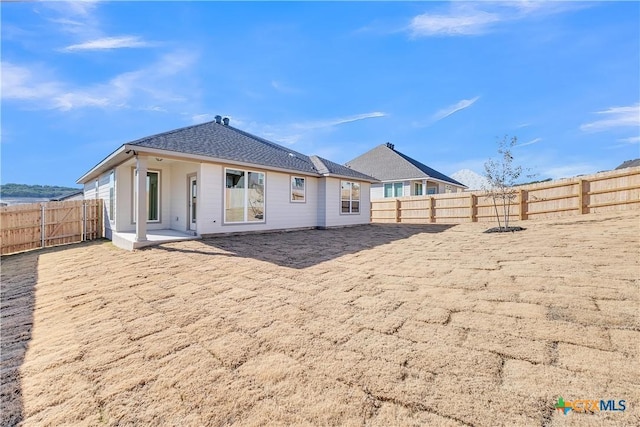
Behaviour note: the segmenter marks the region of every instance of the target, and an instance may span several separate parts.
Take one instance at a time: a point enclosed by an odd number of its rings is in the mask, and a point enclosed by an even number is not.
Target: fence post
[[[431,223],[435,223],[435,199],[432,195],[429,199],[430,199],[430,206],[429,210],[430,212],[430,216],[429,220]]]
[[[470,216],[471,222],[477,222],[477,196],[471,192],[470,197],[470,206],[469,204],[470,210]]]
[[[527,190],[523,189],[519,189],[519,211],[520,209],[519,215],[519,219],[522,220],[526,220],[528,219],[527,212]]]
[[[41,206],[41,247],[43,248],[45,247],[46,233],[46,228],[45,230],[46,222],[46,210],[45,203],[42,203]]]
[[[397,223],[401,222],[401,203],[399,199],[396,199],[395,202],[395,222]]]
[[[579,179],[578,184],[578,214],[584,214],[584,179]]]
[[[81,241],[85,241],[86,239],[86,201],[83,200],[82,205],[82,226],[81,237]]]

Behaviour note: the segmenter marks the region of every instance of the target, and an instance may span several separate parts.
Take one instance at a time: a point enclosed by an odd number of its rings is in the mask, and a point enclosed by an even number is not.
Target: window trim
[[[421,182],[414,182],[414,195],[418,196],[419,195],[423,195],[423,183]],[[418,194],[418,187],[420,188],[420,192]]]
[[[240,167],[224,167],[223,172],[223,185],[222,189],[223,207],[222,224],[225,225],[266,224],[266,191],[267,193],[266,184],[266,171],[238,168]],[[228,188],[226,183],[228,170],[233,170],[243,172],[245,173],[245,184],[244,188],[245,192],[244,199],[244,214],[243,212],[244,219],[241,221],[228,221],[226,216],[227,212],[227,201],[226,192]],[[247,221],[249,208],[248,203],[248,185],[249,181],[248,177],[249,173],[255,173],[262,174],[263,178],[263,207],[262,220],[258,221]]]
[[[361,215],[362,211],[362,183],[357,181],[352,181],[340,180],[339,193],[339,211],[340,215]],[[349,184],[349,212],[343,212],[343,207],[342,205],[345,200],[342,196],[342,189],[343,183]],[[353,184],[359,184],[359,196],[357,200],[353,199]],[[358,212],[353,212],[353,204],[354,200],[358,202]]]
[[[306,177],[294,175],[290,175],[290,203],[306,203]],[[302,194],[302,199],[296,200],[294,198],[294,180],[296,179],[301,179],[303,183]]]
[[[147,169],[147,174],[152,173],[158,173],[158,210],[158,220],[148,220],[149,210],[147,210],[147,217],[146,224],[161,223],[162,221],[162,177],[161,170],[155,169]],[[134,166],[132,169],[132,223],[135,224],[137,215],[136,216],[137,200],[137,191],[136,180],[137,170]],[[148,191],[147,196],[148,198]]]
[[[404,197],[404,181],[393,181],[391,182],[387,182],[383,184],[383,198],[393,198]],[[391,186],[392,194],[391,196],[387,196],[385,188],[387,185]],[[396,192],[397,184],[400,184],[400,189],[402,193],[401,195],[397,195]]]

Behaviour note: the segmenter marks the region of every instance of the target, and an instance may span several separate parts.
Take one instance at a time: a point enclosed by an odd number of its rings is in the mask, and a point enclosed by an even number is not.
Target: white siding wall
[[[326,227],[327,219],[326,203],[327,197],[326,190],[327,192],[326,185],[326,179],[319,179],[318,182],[318,198],[317,196],[318,202],[318,220],[317,227]]]
[[[370,223],[370,183],[361,182],[361,196],[360,205],[361,209],[359,214],[341,214],[341,201],[340,197],[341,185],[341,179],[335,178],[320,178],[325,181],[325,195],[323,199],[325,206],[326,218],[323,226],[327,227],[351,225],[362,224],[366,224]]]
[[[314,177],[306,177],[306,203],[290,203],[290,174],[270,171],[265,171],[265,223],[224,224],[224,185],[225,181],[224,172],[225,166],[216,164],[202,164],[199,184],[200,190],[198,217],[198,234],[205,234],[284,229],[316,226],[318,221],[318,179]],[[237,167],[231,167],[235,169],[242,169]]]
[[[197,180],[200,167],[200,165],[195,163],[178,162],[171,164],[171,173],[172,179],[169,184],[171,188],[170,213],[170,228],[175,230],[184,231],[188,229],[188,220],[189,199],[188,176],[195,174]],[[200,202],[199,197],[197,197],[197,206]],[[198,190],[200,190],[200,182],[198,181]]]
[[[133,220],[133,173],[135,163],[128,162],[116,168],[117,177],[116,180],[117,184],[116,193],[117,197],[116,206],[117,210],[115,231],[135,231],[135,224]],[[166,229],[170,228],[171,218],[171,183],[172,177],[170,165],[164,165],[160,162],[152,161],[150,158],[148,165],[148,171],[160,171],[160,222],[147,222],[147,230],[162,229]]]
[[[115,227],[115,223],[109,218],[109,206],[110,200],[109,183],[110,171],[101,175],[96,179],[94,179],[84,185],[84,199],[103,199],[103,213],[105,232],[106,238],[111,238],[111,230]],[[98,182],[97,191],[96,190],[96,181]]]
[[[371,199],[380,199],[384,198],[384,184],[382,183],[378,183],[376,184],[371,184],[371,188],[370,195]]]

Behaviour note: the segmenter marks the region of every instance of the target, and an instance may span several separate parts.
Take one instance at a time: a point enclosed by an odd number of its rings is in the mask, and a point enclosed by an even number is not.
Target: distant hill
[[[80,188],[58,186],[36,185],[32,185],[9,183],[8,184],[0,185],[0,196],[3,198],[26,197],[41,198],[52,198],[62,196],[70,193],[77,192]]]

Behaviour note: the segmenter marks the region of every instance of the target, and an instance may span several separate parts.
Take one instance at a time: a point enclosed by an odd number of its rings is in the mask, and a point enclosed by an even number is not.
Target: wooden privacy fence
[[[516,187],[517,196],[510,206],[510,220],[539,219],[598,212],[640,209],[640,166],[590,175]],[[492,199],[483,192],[463,192],[428,196],[416,196],[388,199],[379,199],[371,201],[371,221],[375,223],[443,223],[482,222],[495,221],[496,216]],[[502,220],[502,208],[498,206],[499,211]]]
[[[103,237],[102,216],[103,203],[101,199],[37,203],[4,207],[0,207],[0,251],[2,255],[39,248],[96,239]]]

